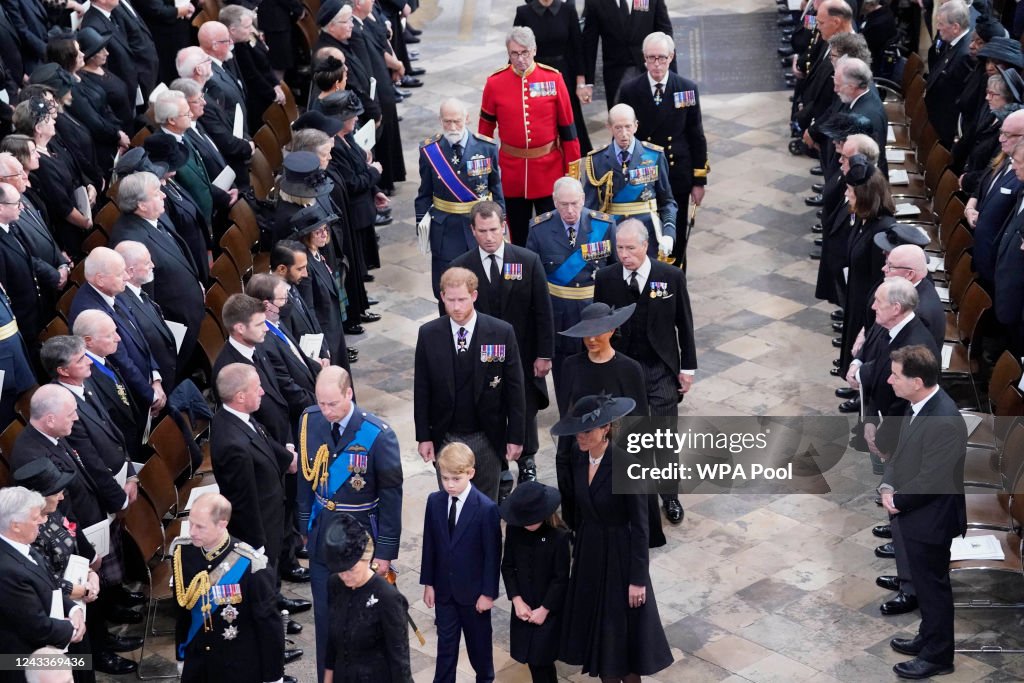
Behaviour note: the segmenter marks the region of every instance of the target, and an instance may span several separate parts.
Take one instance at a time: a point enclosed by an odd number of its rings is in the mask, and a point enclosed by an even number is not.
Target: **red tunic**
[[[497,126],[500,130],[501,147],[499,151],[499,162],[503,190],[505,197],[543,198],[551,195],[554,182],[568,172],[570,163],[580,159],[580,148],[575,129],[570,99],[560,72],[546,65],[536,63],[521,77],[508,65],[488,78],[483,90],[479,128],[481,134],[493,137]],[[549,145],[550,151],[535,158],[527,158]]]

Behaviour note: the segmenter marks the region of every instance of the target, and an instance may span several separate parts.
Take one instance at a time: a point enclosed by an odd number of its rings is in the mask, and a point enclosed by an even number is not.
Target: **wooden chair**
[[[1022,494],[1021,469],[1024,464],[1024,425],[1017,419],[1006,437],[998,464],[998,468],[1001,484],[999,492],[971,493],[966,495],[968,528],[987,529],[997,531],[1008,531],[1012,529],[1012,520],[1010,516],[1011,497]]]
[[[213,318],[215,323],[222,331],[221,338],[226,338],[226,331],[223,331],[222,322],[221,318],[223,306],[228,297],[228,293],[220,284],[215,282],[208,288],[205,301],[207,311]]]
[[[76,264],[69,275],[69,282],[79,286],[83,285],[85,283],[84,268],[84,259]]]
[[[79,288],[79,285],[69,280],[68,287],[59,299],[56,306],[57,310],[57,313],[67,321],[72,303],[76,293]]]
[[[992,305],[992,299],[977,282],[971,282],[964,296],[957,314],[958,341],[952,344],[946,344],[945,347],[951,347],[951,355],[949,365],[942,368],[942,377],[944,381],[959,378],[969,379],[975,398],[975,406],[981,406],[976,380],[979,370],[973,342],[975,338],[978,324],[982,316]]]
[[[281,169],[283,161],[283,153],[281,144],[271,128],[265,124],[259,128],[253,137],[253,141],[257,149],[263,152],[271,169],[275,173],[279,173]]]
[[[7,461],[2,457],[0,457],[0,488],[12,485],[12,480],[10,467]]]
[[[141,493],[148,498],[165,529],[165,541],[164,552],[166,556],[171,542],[181,533],[181,520],[177,519],[178,511],[184,503],[179,501],[178,492],[163,459],[159,457],[151,457],[139,474],[139,485]]]
[[[212,368],[225,342],[225,333],[217,321],[208,310],[201,323],[198,339],[199,350],[197,354],[199,367],[207,378],[209,385],[213,384]]]
[[[292,131],[290,126],[291,122],[285,109],[282,105],[273,102],[265,111],[262,116],[262,120],[272,131],[279,142],[282,146],[286,145],[291,141]]]
[[[231,226],[224,234],[220,241],[220,246],[233,262],[243,281],[247,280],[253,270],[253,257],[245,236],[237,226]]]
[[[242,232],[251,250],[258,245],[260,237],[259,225],[255,214],[248,202],[241,198],[232,206],[229,214],[229,218]]]
[[[299,110],[293,93],[289,85],[281,81],[280,86],[283,92],[285,100],[283,106],[290,122],[292,122],[298,118],[299,114]],[[314,12],[306,18],[316,17],[316,12]],[[316,39],[313,40],[315,45]]]
[[[34,385],[19,395],[15,405],[15,410],[17,414],[24,423],[28,424],[30,416],[30,403],[31,399],[38,387],[38,385]]]
[[[84,253],[89,254],[94,248],[107,246],[109,239],[108,235],[102,230],[94,229],[85,237],[82,243],[82,248]]]
[[[210,276],[220,284],[228,295],[242,293],[243,289],[241,277],[237,269],[235,264],[227,254],[223,254],[216,259],[211,267]]]
[[[274,176],[273,171],[266,157],[260,149],[256,149],[251,157],[250,176],[250,180],[255,197],[262,200],[266,200],[274,186]]]
[[[109,236],[117,219],[120,217],[121,213],[115,202],[108,202],[93,218],[94,228],[101,230]]]
[[[15,420],[8,425],[0,434],[0,453],[9,461],[12,454],[14,444],[18,436],[25,427],[25,423]]]
[[[38,336],[39,343],[42,343],[51,338],[56,336],[67,335],[70,333],[67,323],[62,317],[58,315],[51,320],[40,332]]]
[[[153,131],[149,128],[144,126],[133,136],[130,142],[131,147],[140,147],[144,145],[145,140],[153,134]]]

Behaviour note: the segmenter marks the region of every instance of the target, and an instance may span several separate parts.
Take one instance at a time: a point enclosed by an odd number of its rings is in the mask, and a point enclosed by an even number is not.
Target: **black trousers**
[[[950,548],[948,543],[938,545],[925,543],[903,535],[921,613],[921,621],[918,636],[922,641],[922,649],[918,657],[929,662],[951,666],[954,658],[954,611],[952,590],[949,575]]]
[[[518,246],[525,246],[529,230],[530,222],[534,215],[539,215],[548,211],[554,210],[553,198],[550,196],[533,199],[527,199],[523,197],[505,197],[506,215],[510,233],[509,237],[512,243]]]

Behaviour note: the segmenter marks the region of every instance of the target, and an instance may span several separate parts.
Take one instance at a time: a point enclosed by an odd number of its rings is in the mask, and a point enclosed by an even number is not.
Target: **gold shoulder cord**
[[[189,610],[193,609],[199,600],[202,599],[202,610],[205,630],[209,630],[212,626],[211,613],[211,607],[209,599],[209,594],[211,586],[209,574],[204,570],[196,574],[186,589],[184,583],[181,556],[181,545],[175,549],[173,561],[175,588],[176,598],[179,606]]]
[[[305,479],[312,484],[312,488],[315,492],[318,488],[326,486],[328,479],[330,451],[326,443],[319,447],[311,465],[309,461],[307,445],[308,419],[308,414],[303,414],[300,432],[300,452],[302,467],[302,472]]]
[[[587,179],[590,184],[598,188],[598,195],[601,201],[601,212],[607,213],[612,202],[613,178],[613,171],[609,170],[600,180],[595,179],[595,175],[593,163],[593,154],[587,154],[586,161]]]

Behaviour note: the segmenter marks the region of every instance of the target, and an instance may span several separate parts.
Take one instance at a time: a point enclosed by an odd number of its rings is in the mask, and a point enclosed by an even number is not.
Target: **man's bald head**
[[[906,244],[897,246],[890,252],[886,261],[887,265],[897,269],[892,274],[901,276],[908,280],[915,285],[926,277],[928,273],[927,264],[927,257],[923,249],[916,245]]]

